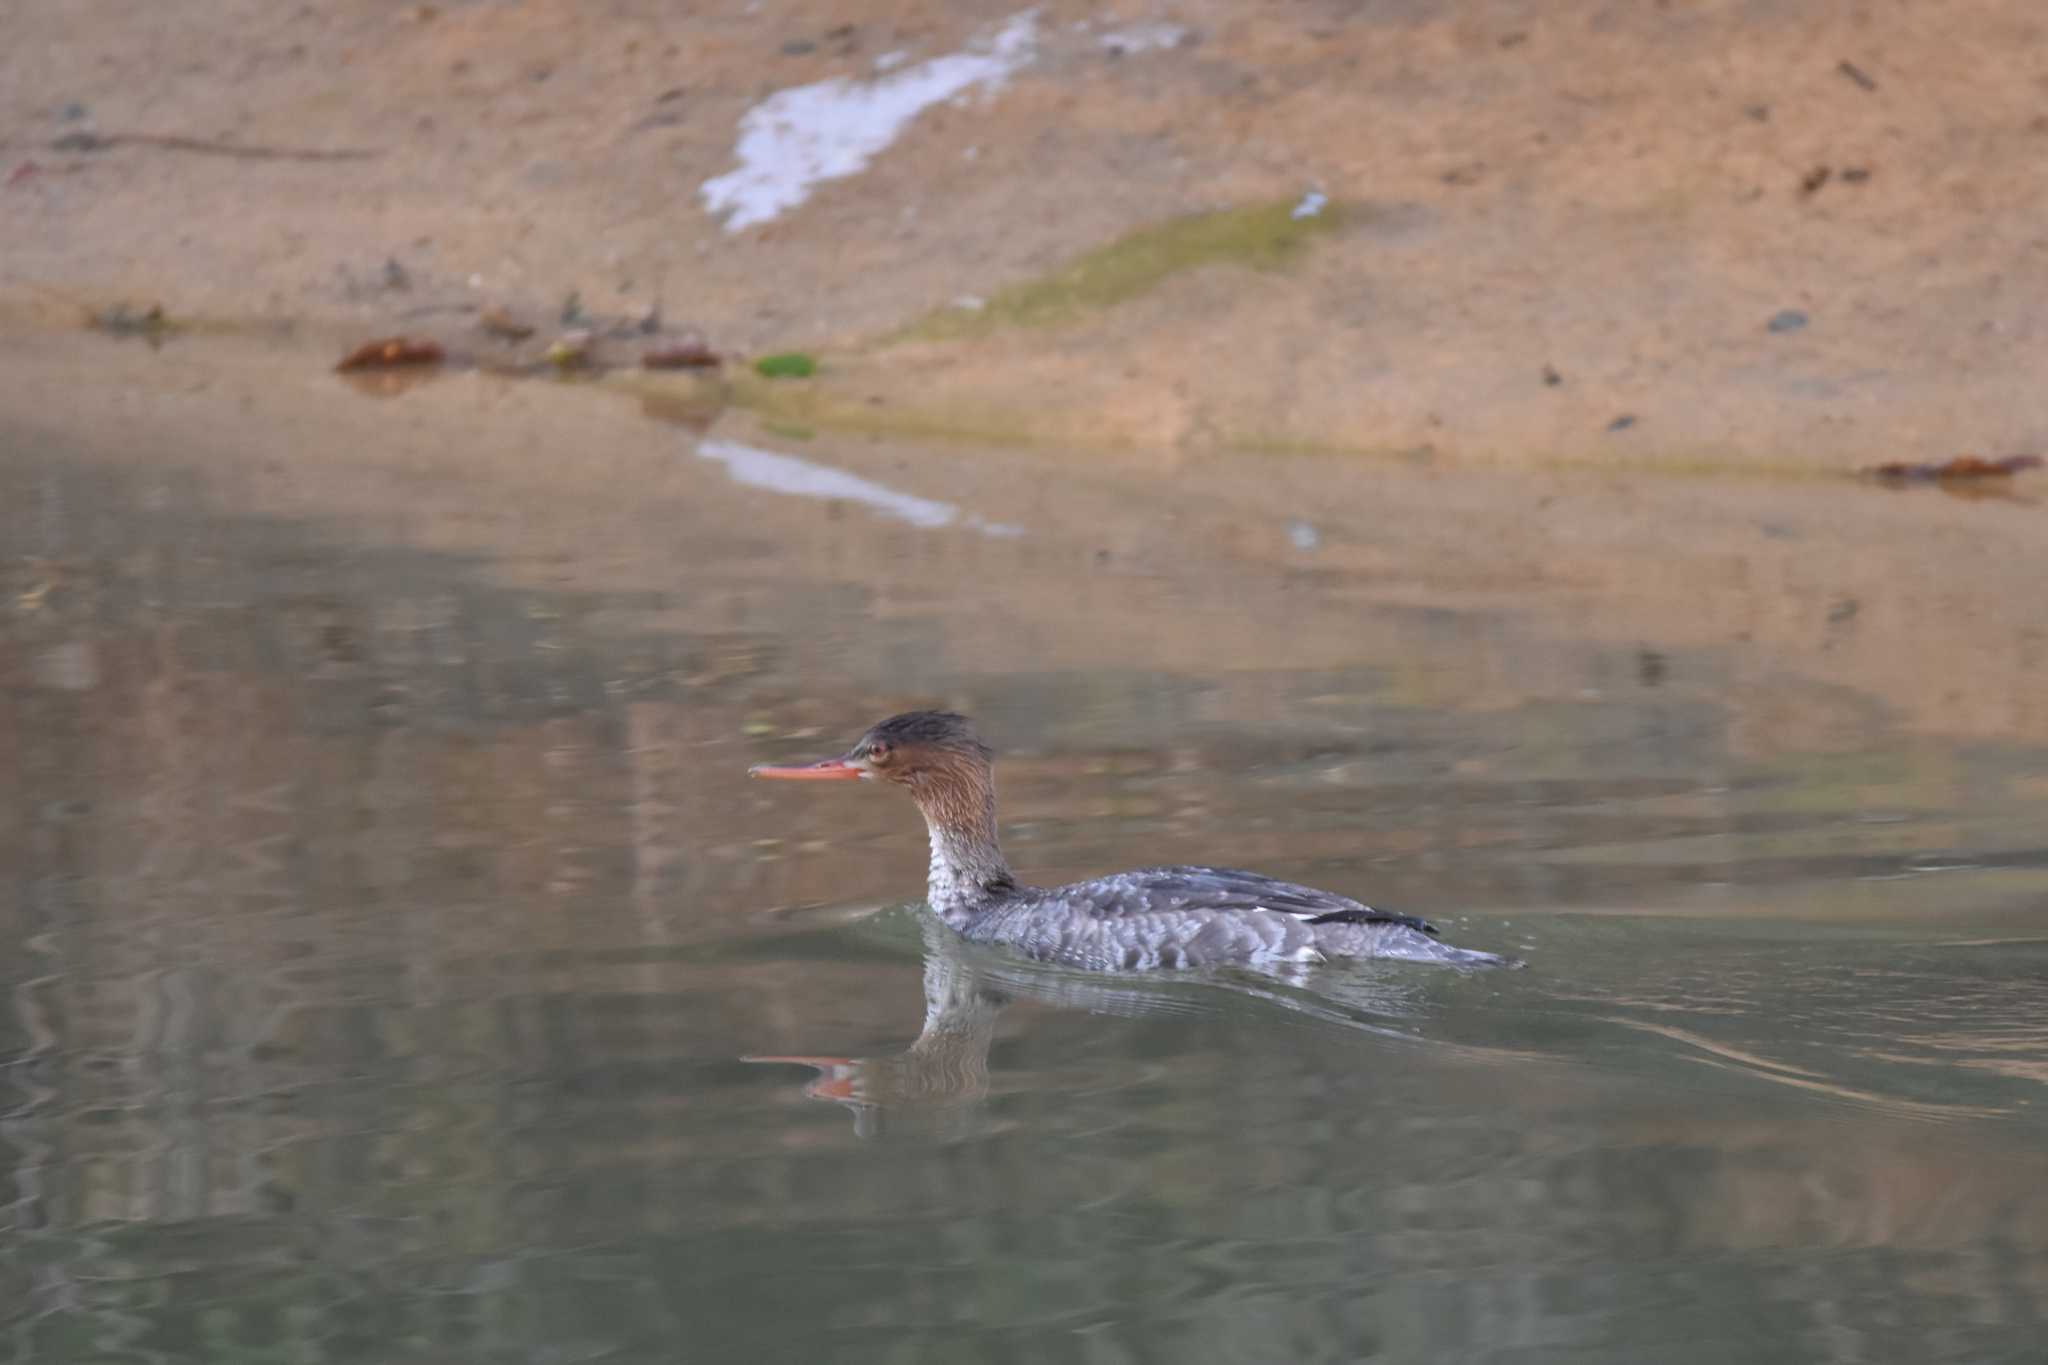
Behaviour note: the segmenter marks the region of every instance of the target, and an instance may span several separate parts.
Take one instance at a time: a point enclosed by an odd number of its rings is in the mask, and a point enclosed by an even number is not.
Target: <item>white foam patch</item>
[[[979,87],[992,92],[1031,60],[1036,48],[1036,10],[1015,15],[992,35],[970,44],[966,50],[902,68],[872,80],[858,81],[842,77],[777,92],[742,116],[735,150],[737,169],[704,182],[699,192],[709,213],[725,216],[726,231],[735,232],[773,219],[804,202],[818,183],[859,174],[924,109]]]
[[[940,528],[958,523],[992,537],[1009,538],[1025,534],[1022,526],[989,522],[971,514],[964,517],[955,505],[906,493],[840,469],[731,440],[703,439],[697,447],[698,457],[724,464],[736,483],[793,496],[855,502],[920,528]]]

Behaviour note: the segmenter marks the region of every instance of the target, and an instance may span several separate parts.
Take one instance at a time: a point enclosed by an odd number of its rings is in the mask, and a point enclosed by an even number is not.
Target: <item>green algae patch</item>
[[[809,378],[815,375],[818,367],[815,358],[804,352],[786,352],[761,357],[754,362],[753,369],[763,377],[773,379],[796,378]]]
[[[1006,287],[974,309],[952,307],[932,313],[886,340],[944,340],[982,335],[1005,327],[1053,326],[1139,298],[1176,275],[1209,265],[1235,265],[1266,272],[1283,268],[1299,256],[1314,238],[1340,226],[1345,211],[1334,203],[1312,215],[1297,216],[1295,199],[1204,212],[1144,228],[1078,257],[1047,276]]]

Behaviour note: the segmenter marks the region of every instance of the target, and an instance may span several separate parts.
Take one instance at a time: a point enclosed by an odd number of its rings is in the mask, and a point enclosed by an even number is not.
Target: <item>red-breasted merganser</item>
[[[875,724],[846,755],[805,766],[755,766],[753,777],[798,780],[888,780],[906,789],[927,821],[930,844],[928,903],[945,923],[971,941],[1012,945],[1034,959],[1099,970],[1202,967],[1223,964],[1313,963],[1336,957],[1380,957],[1465,965],[1505,965],[1506,959],[1441,943],[1433,926],[1416,917],[1379,911],[1345,897],[1242,870],[1196,866],[1151,867],[1049,889],[1018,884],[998,844],[991,749],[981,742],[964,716],[917,710]]]

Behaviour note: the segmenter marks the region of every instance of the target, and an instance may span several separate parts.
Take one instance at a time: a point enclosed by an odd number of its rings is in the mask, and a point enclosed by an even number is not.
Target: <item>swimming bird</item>
[[[905,789],[924,817],[930,840],[927,902],[945,923],[970,941],[1009,945],[1034,959],[1099,971],[1318,963],[1334,958],[1388,958],[1471,966],[1508,965],[1503,957],[1441,943],[1436,928],[1418,917],[1378,910],[1346,897],[1243,870],[1203,866],[1153,866],[1048,889],[1018,883],[999,845],[992,751],[960,714],[926,710],[900,714],[873,725],[845,755],[802,766],[756,765],[750,775],[773,780],[882,780]]]

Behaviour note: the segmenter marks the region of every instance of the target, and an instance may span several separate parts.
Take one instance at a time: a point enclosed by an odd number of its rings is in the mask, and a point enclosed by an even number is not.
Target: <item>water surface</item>
[[[295,391],[296,427],[226,378],[198,399],[168,380],[124,441],[17,422],[0,453],[0,850],[0,1359],[74,1361],[1066,1360],[2035,1361],[2048,1304],[2048,778],[2039,507],[1876,493],[1236,457],[1177,461],[911,449],[730,430],[711,451],[596,394],[528,399],[473,376],[377,405]],[[970,709],[1002,748],[1006,843],[1021,872],[1043,880],[1165,860],[1242,863],[1439,918],[1454,940],[1527,958],[1515,974],[1364,965],[1294,979],[1084,976],[961,947],[918,914],[922,830],[890,792],[749,786],[746,765],[833,753],[876,716],[921,703]],[[735,476],[735,447],[838,473],[792,486]],[[562,404],[605,439],[546,444]]]

